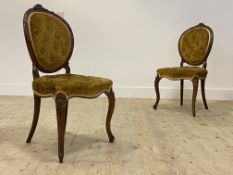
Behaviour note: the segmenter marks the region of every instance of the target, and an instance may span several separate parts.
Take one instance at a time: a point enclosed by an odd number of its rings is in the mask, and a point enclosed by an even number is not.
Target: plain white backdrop
[[[38,3],[55,12],[64,12],[64,16],[70,25],[73,31],[75,39],[75,45],[73,54],[70,63],[72,73],[100,76],[110,78],[114,81],[114,86],[116,97],[137,97],[153,98],[155,97],[153,85],[156,69],[160,67],[174,66],[178,66],[180,62],[177,46],[178,40],[182,32],[188,28],[202,22],[212,27],[215,35],[213,47],[209,56],[207,68],[209,72],[206,84],[206,93],[207,99],[224,99],[226,100],[233,99],[233,31],[233,1],[229,0],[159,0],[26,0],[22,1],[16,0],[0,0],[0,19],[1,23],[0,32],[0,50],[1,54],[0,85],[0,95],[32,95],[31,84],[32,79],[31,68],[31,63],[24,39],[22,22],[24,13],[27,9]],[[179,82],[170,81],[165,79],[160,82],[161,92],[161,98],[179,98]],[[192,86],[191,82],[185,80],[185,98],[190,98]]]

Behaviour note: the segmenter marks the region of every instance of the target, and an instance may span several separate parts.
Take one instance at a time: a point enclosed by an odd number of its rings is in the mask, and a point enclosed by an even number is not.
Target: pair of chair
[[[72,30],[66,21],[54,13],[44,8],[40,4],[36,5],[25,13],[23,22],[25,38],[32,63],[33,83],[32,83],[34,95],[34,111],[32,125],[26,142],[30,143],[36,128],[40,112],[41,98],[48,97],[52,97],[55,99],[57,120],[58,142],[58,154],[59,162],[62,163],[64,155],[64,143],[69,99],[74,97],[91,98],[95,98],[104,93],[108,97],[109,105],[105,124],[109,142],[114,142],[114,137],[111,131],[111,120],[115,105],[115,96],[112,88],[113,83],[110,79],[72,74],[70,73],[69,60],[73,52],[74,40]],[[204,91],[204,84],[207,72],[206,69],[206,60],[212,45],[212,30],[208,27],[202,24],[200,24],[182,35],[179,47],[180,52],[182,57],[181,68],[164,69],[160,69],[157,71],[158,75],[155,81],[155,85],[157,97],[156,103],[153,108],[156,108],[159,101],[159,95],[158,84],[160,79],[164,77],[169,78],[175,76],[174,81],[181,78],[182,88],[182,96],[181,100],[183,100],[183,79],[187,78],[193,80],[195,91],[194,89],[193,103],[195,108],[195,102],[197,90],[198,80],[201,79],[203,93]],[[53,73],[61,69],[65,69],[66,74],[48,75],[40,76],[39,72],[48,73]],[[184,62],[193,65],[199,65],[204,62],[204,68],[191,67],[183,67]],[[198,43],[203,38],[209,42]],[[207,109],[206,101],[203,94],[204,103]],[[186,76],[179,76],[182,72]],[[186,45],[192,45],[187,48]]]

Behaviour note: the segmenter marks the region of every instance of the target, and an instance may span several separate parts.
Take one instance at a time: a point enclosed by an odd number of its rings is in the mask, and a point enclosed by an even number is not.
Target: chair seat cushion
[[[37,78],[33,80],[33,89],[35,94],[46,97],[49,96],[56,96],[56,94],[60,92],[66,95],[67,97],[68,98],[76,96],[79,97],[83,97],[90,98],[95,97],[99,95],[104,92],[110,92],[113,82],[109,79],[102,78],[96,77],[79,75],[71,74],[60,74],[56,75],[47,75]]]
[[[205,79],[207,75],[208,71],[205,68],[201,67],[169,67],[167,68],[161,68],[157,70],[157,74],[162,78],[167,78],[171,80],[189,79],[190,81],[195,75],[199,76],[200,79]]]

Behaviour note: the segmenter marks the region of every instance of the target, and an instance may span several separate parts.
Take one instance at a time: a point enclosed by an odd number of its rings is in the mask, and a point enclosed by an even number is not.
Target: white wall
[[[0,32],[1,69],[0,70],[0,95],[32,95],[31,82],[32,78],[31,73],[31,64],[24,39],[22,21],[24,12],[35,4],[40,3],[50,10],[57,11],[64,11],[65,18],[70,24],[75,36],[75,44],[74,53],[71,60],[71,69],[73,73],[101,76],[111,78],[114,82],[114,88],[117,96],[132,97],[154,97],[153,82],[156,68],[167,66],[179,66],[180,59],[177,48],[177,44],[180,34],[186,29],[201,22],[203,22],[213,28],[215,35],[214,44],[208,60],[208,66],[209,74],[206,83],[207,94],[207,99],[233,99],[233,71],[232,67],[233,53],[233,15],[232,11],[233,7],[233,1],[229,0],[162,0],[58,0],[54,1],[50,0],[30,0],[25,1],[13,0],[0,0],[0,19],[1,23]],[[160,84],[162,98],[178,98],[178,94],[179,82],[174,82],[163,79]],[[189,89],[185,97],[190,98],[191,83],[186,81],[185,87]]]

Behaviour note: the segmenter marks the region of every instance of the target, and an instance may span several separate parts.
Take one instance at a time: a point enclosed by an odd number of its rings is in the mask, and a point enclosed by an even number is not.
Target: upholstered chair
[[[114,137],[111,131],[110,124],[115,104],[115,97],[112,88],[113,84],[112,80],[98,77],[73,74],[70,73],[69,60],[73,52],[74,40],[71,28],[65,20],[54,13],[45,9],[40,5],[35,5],[34,7],[26,11],[23,22],[26,42],[32,63],[32,67],[33,79],[32,86],[34,94],[34,114],[31,128],[26,142],[30,143],[37,125],[40,111],[41,98],[48,97],[52,97],[55,101],[57,121],[58,145],[58,152],[59,162],[62,163],[64,155],[64,143],[66,127],[68,104],[69,99],[75,97],[89,98],[89,99],[97,97],[102,94],[107,94],[109,104],[105,126],[110,143],[114,141]],[[64,74],[52,74],[48,75],[48,73],[53,73],[58,71],[63,68],[65,72]],[[44,72],[43,77],[39,74]]]
[[[202,99],[206,110],[208,107],[205,96],[205,81],[207,77],[208,70],[206,69],[207,65],[207,59],[212,47],[213,41],[213,37],[214,37],[212,29],[204,24],[201,23],[184,31],[179,40],[178,45],[179,53],[181,57],[180,67],[171,67],[161,68],[157,69],[156,76],[154,83],[156,95],[156,101],[153,108],[156,109],[160,100],[159,83],[162,78],[166,78],[170,80],[180,81],[180,105],[183,106],[183,92],[184,80],[188,80],[192,81],[193,86],[192,105],[192,113],[195,118],[196,113],[195,106],[199,80],[200,80],[201,84]],[[184,66],[185,63],[189,66]]]

